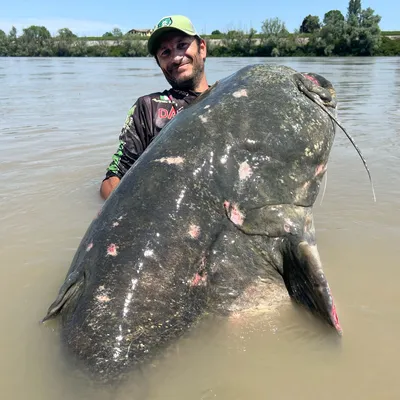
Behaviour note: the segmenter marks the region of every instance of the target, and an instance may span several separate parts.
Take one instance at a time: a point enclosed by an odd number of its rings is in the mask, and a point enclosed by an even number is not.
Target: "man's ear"
[[[207,55],[207,45],[205,40],[203,39],[201,39],[200,42],[200,54],[203,59],[205,59]]]

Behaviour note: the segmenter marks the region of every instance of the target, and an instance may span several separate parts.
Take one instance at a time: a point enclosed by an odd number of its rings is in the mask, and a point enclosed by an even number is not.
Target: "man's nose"
[[[172,62],[176,64],[180,64],[181,63],[184,56],[183,52],[178,50],[174,50],[173,54],[172,55]]]

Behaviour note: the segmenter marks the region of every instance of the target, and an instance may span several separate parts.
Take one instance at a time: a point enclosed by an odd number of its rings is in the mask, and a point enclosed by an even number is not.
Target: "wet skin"
[[[303,75],[313,84],[300,91],[298,72],[286,67],[267,65],[247,66],[215,85],[169,123],[127,174],[105,203],[100,213],[87,230],[73,260],[65,282],[45,319],[61,316],[61,337],[66,350],[96,379],[103,381],[118,380],[136,366],[151,359],[187,331],[207,312],[229,315],[233,312],[259,306],[276,293],[276,288],[285,289],[290,297],[340,334],[341,329],[330,289],[324,274],[316,243],[312,211],[327,164],[335,133],[335,125],[329,113],[335,114],[335,93],[330,83],[318,75]],[[314,102],[311,95],[317,94],[327,111]]]

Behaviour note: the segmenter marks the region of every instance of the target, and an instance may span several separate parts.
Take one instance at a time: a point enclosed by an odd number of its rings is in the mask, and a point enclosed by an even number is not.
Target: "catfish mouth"
[[[311,245],[305,241],[295,241],[289,239],[288,246],[283,252],[283,272],[282,276],[289,294],[294,301],[305,307],[312,313],[334,328],[339,335],[342,335],[342,331],[337,314],[336,308],[330,288],[322,269],[318,251],[316,245]]]

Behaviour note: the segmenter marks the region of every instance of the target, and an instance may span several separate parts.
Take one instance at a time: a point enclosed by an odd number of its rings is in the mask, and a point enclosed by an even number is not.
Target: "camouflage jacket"
[[[113,176],[116,176],[121,179],[167,123],[178,113],[189,105],[192,101],[198,97],[199,93],[180,91],[173,89],[161,92],[153,93],[139,98],[129,111],[126,120],[119,137],[119,145],[117,150],[114,154],[111,162],[106,171],[106,179]]]

